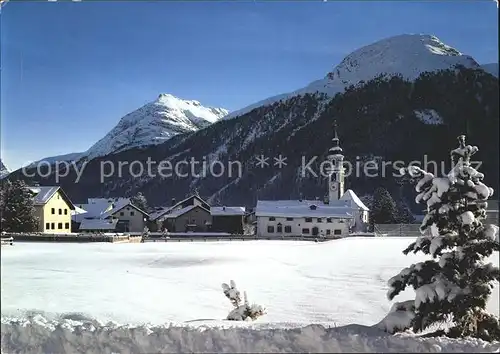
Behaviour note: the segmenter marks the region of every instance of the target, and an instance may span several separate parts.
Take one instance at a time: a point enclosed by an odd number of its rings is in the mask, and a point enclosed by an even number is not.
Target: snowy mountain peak
[[[331,72],[327,74],[326,79],[342,83],[346,85],[368,80],[379,74],[387,73],[388,75],[401,74],[404,78],[412,80],[417,78],[423,72],[444,69],[460,64],[466,67],[475,67],[479,66],[472,57],[464,55],[457,50],[441,42],[436,36],[430,35],[403,34],[381,40],[370,45],[361,48],[346,56],[338,66]]]
[[[151,102],[121,118],[119,122],[109,133],[90,148],[84,155],[89,159],[114,153],[136,147],[159,144],[178,134],[195,131],[216,122],[228,113],[227,109],[202,106],[199,101],[182,99],[167,93],[161,93],[155,101]]]
[[[340,92],[344,91],[347,87],[371,80],[382,74],[389,76],[399,75],[409,80],[414,80],[422,73],[448,69],[460,65],[470,68],[479,68],[478,63],[471,57],[463,54],[439,40],[436,36],[424,34],[404,34],[386,38],[356,50],[347,56],[330,72],[322,79],[313,82],[301,89],[288,93],[268,98],[229,114],[226,119],[242,115],[256,108],[299,95],[318,92],[326,94],[331,97]]]
[[[6,177],[10,172],[8,168],[4,165],[1,159],[0,160],[0,178]]]

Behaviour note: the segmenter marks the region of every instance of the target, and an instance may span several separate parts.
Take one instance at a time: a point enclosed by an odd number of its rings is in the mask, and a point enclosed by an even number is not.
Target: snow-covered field
[[[249,241],[122,244],[99,243],[79,244],[17,243],[13,246],[2,248],[1,271],[2,348],[7,352],[16,348],[30,352],[38,345],[53,352],[73,352],[202,351],[382,351],[466,350],[492,351],[500,349],[500,342],[487,347],[484,342],[408,338],[404,336],[391,337],[367,328],[382,319],[391,306],[386,297],[388,279],[410,264],[426,259],[418,255],[403,255],[401,251],[411,242],[412,238],[354,238],[321,243],[284,241]],[[232,329],[232,333],[211,328],[230,325],[223,320],[232,307],[221,291],[221,283],[235,279],[239,289],[247,291],[250,301],[267,307],[267,313],[248,328]],[[126,327],[115,328],[102,325],[108,321],[135,326],[146,323],[157,334],[148,336],[149,330],[131,330]],[[499,313],[498,286],[489,305],[489,311]],[[94,319],[91,330],[78,327],[82,319]],[[63,336],[43,321],[57,325],[64,323]],[[27,318],[34,314],[40,314],[23,325],[11,318]],[[324,326],[310,326],[299,332],[285,329],[305,326],[318,323]],[[410,299],[414,292],[408,289],[397,301]],[[491,261],[498,266],[498,254]],[[351,324],[363,325],[330,329]],[[158,339],[159,332],[166,342]],[[167,324],[177,327],[158,327]],[[69,331],[76,328],[79,334]]]

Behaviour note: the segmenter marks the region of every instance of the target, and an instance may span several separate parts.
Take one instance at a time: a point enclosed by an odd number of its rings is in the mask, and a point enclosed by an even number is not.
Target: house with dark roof
[[[58,186],[35,186],[33,187],[28,187],[33,194],[33,200],[36,214],[39,223],[38,230],[39,232],[48,233],[71,233],[71,216],[76,212],[76,208],[62,188]]]
[[[89,198],[87,204],[77,205],[86,212],[74,216],[73,220],[78,227],[78,231],[101,232],[142,232],[147,224],[149,216],[147,212],[134,205],[129,198]]]
[[[210,231],[211,227],[211,222],[210,205],[198,195],[192,195],[179,202],[173,200],[171,206],[159,208],[150,214],[149,229],[153,231],[160,231],[166,229],[171,232],[186,232],[190,231],[205,232]]]

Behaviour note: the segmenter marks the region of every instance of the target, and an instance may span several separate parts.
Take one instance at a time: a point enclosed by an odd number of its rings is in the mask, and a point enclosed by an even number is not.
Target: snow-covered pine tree
[[[417,195],[416,203],[427,203],[427,213],[420,228],[422,235],[405,250],[403,254],[422,252],[431,256],[431,260],[411,265],[389,280],[389,290],[387,295],[390,301],[408,286],[412,286],[416,292],[416,300],[396,303],[391,312],[379,325],[392,332],[412,327],[415,332],[423,331],[431,325],[451,319],[453,326],[446,331],[447,336],[456,337],[472,336],[487,340],[500,340],[500,327],[498,317],[485,311],[485,307],[494,284],[500,277],[500,269],[485,261],[492,253],[500,250],[497,233],[498,227],[491,225],[484,225],[486,200],[493,194],[493,190],[482,182],[484,175],[471,166],[470,157],[478,151],[478,147],[465,144],[465,136],[458,137],[460,146],[452,151],[452,169],[446,177],[437,177],[415,166],[400,171],[420,179],[416,186]]]
[[[12,182],[8,180],[2,182],[2,196],[0,199],[1,230],[7,232],[33,232],[38,230],[38,223],[33,202],[33,194],[22,180],[16,180]]]
[[[147,212],[149,207],[148,208],[148,203],[146,197],[140,192],[139,191],[136,195],[131,198],[131,203],[140,209]]]
[[[254,304],[250,305],[247,298],[246,292],[244,292],[244,302],[245,303],[241,304],[241,296],[240,292],[237,288],[234,280],[231,280],[229,285],[225,283],[222,284],[222,288],[225,296],[230,300],[234,308],[228,315],[226,319],[229,320],[243,321],[250,320],[255,320],[266,313],[264,308],[259,305]]]
[[[370,218],[370,222],[373,229],[373,224],[389,224],[397,222],[398,216],[396,205],[395,201],[387,190],[381,187],[380,187],[375,190],[371,207]]]

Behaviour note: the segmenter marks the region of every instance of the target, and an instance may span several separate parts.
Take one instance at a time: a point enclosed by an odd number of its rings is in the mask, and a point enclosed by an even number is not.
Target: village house
[[[246,212],[245,207],[230,207],[222,206],[220,207],[211,207],[210,211],[212,218],[212,226],[211,230],[214,232],[227,232],[233,234],[243,234],[243,227],[245,215]]]
[[[71,217],[75,210],[75,207],[66,194],[60,186],[36,186],[27,188],[34,194],[33,199],[36,216],[39,222],[38,229],[39,232],[56,234],[69,233],[71,232]]]
[[[344,192],[345,180],[344,182],[345,173],[343,165],[343,155],[336,129],[334,127],[334,137],[332,141],[333,145],[329,150],[328,158],[331,166],[328,172],[328,195],[323,201],[317,200],[258,200],[255,212],[257,231],[257,235],[261,237],[291,236],[336,237],[343,237],[354,231],[366,232],[369,219],[369,210],[351,189]]]
[[[73,220],[75,227],[78,231],[97,232],[118,232],[122,233],[131,232],[137,233],[143,231],[149,217],[146,211],[142,210],[133,204],[129,198],[89,198],[87,204],[81,204],[77,206],[86,212],[74,216]]]
[[[153,231],[161,231],[165,229],[171,232],[225,232],[235,234],[242,234],[244,221],[245,207],[228,207],[224,206],[218,207],[211,206],[198,195],[193,195],[179,202],[172,201],[171,206],[159,208],[150,215],[149,228]]]
[[[186,232],[190,231],[197,232],[206,232],[210,230],[211,226],[211,222],[210,205],[200,197],[197,195],[193,195],[177,203],[173,198],[171,207],[166,207],[158,208],[155,212],[151,213],[149,221],[149,228],[153,231],[161,231],[166,229],[170,232]]]

